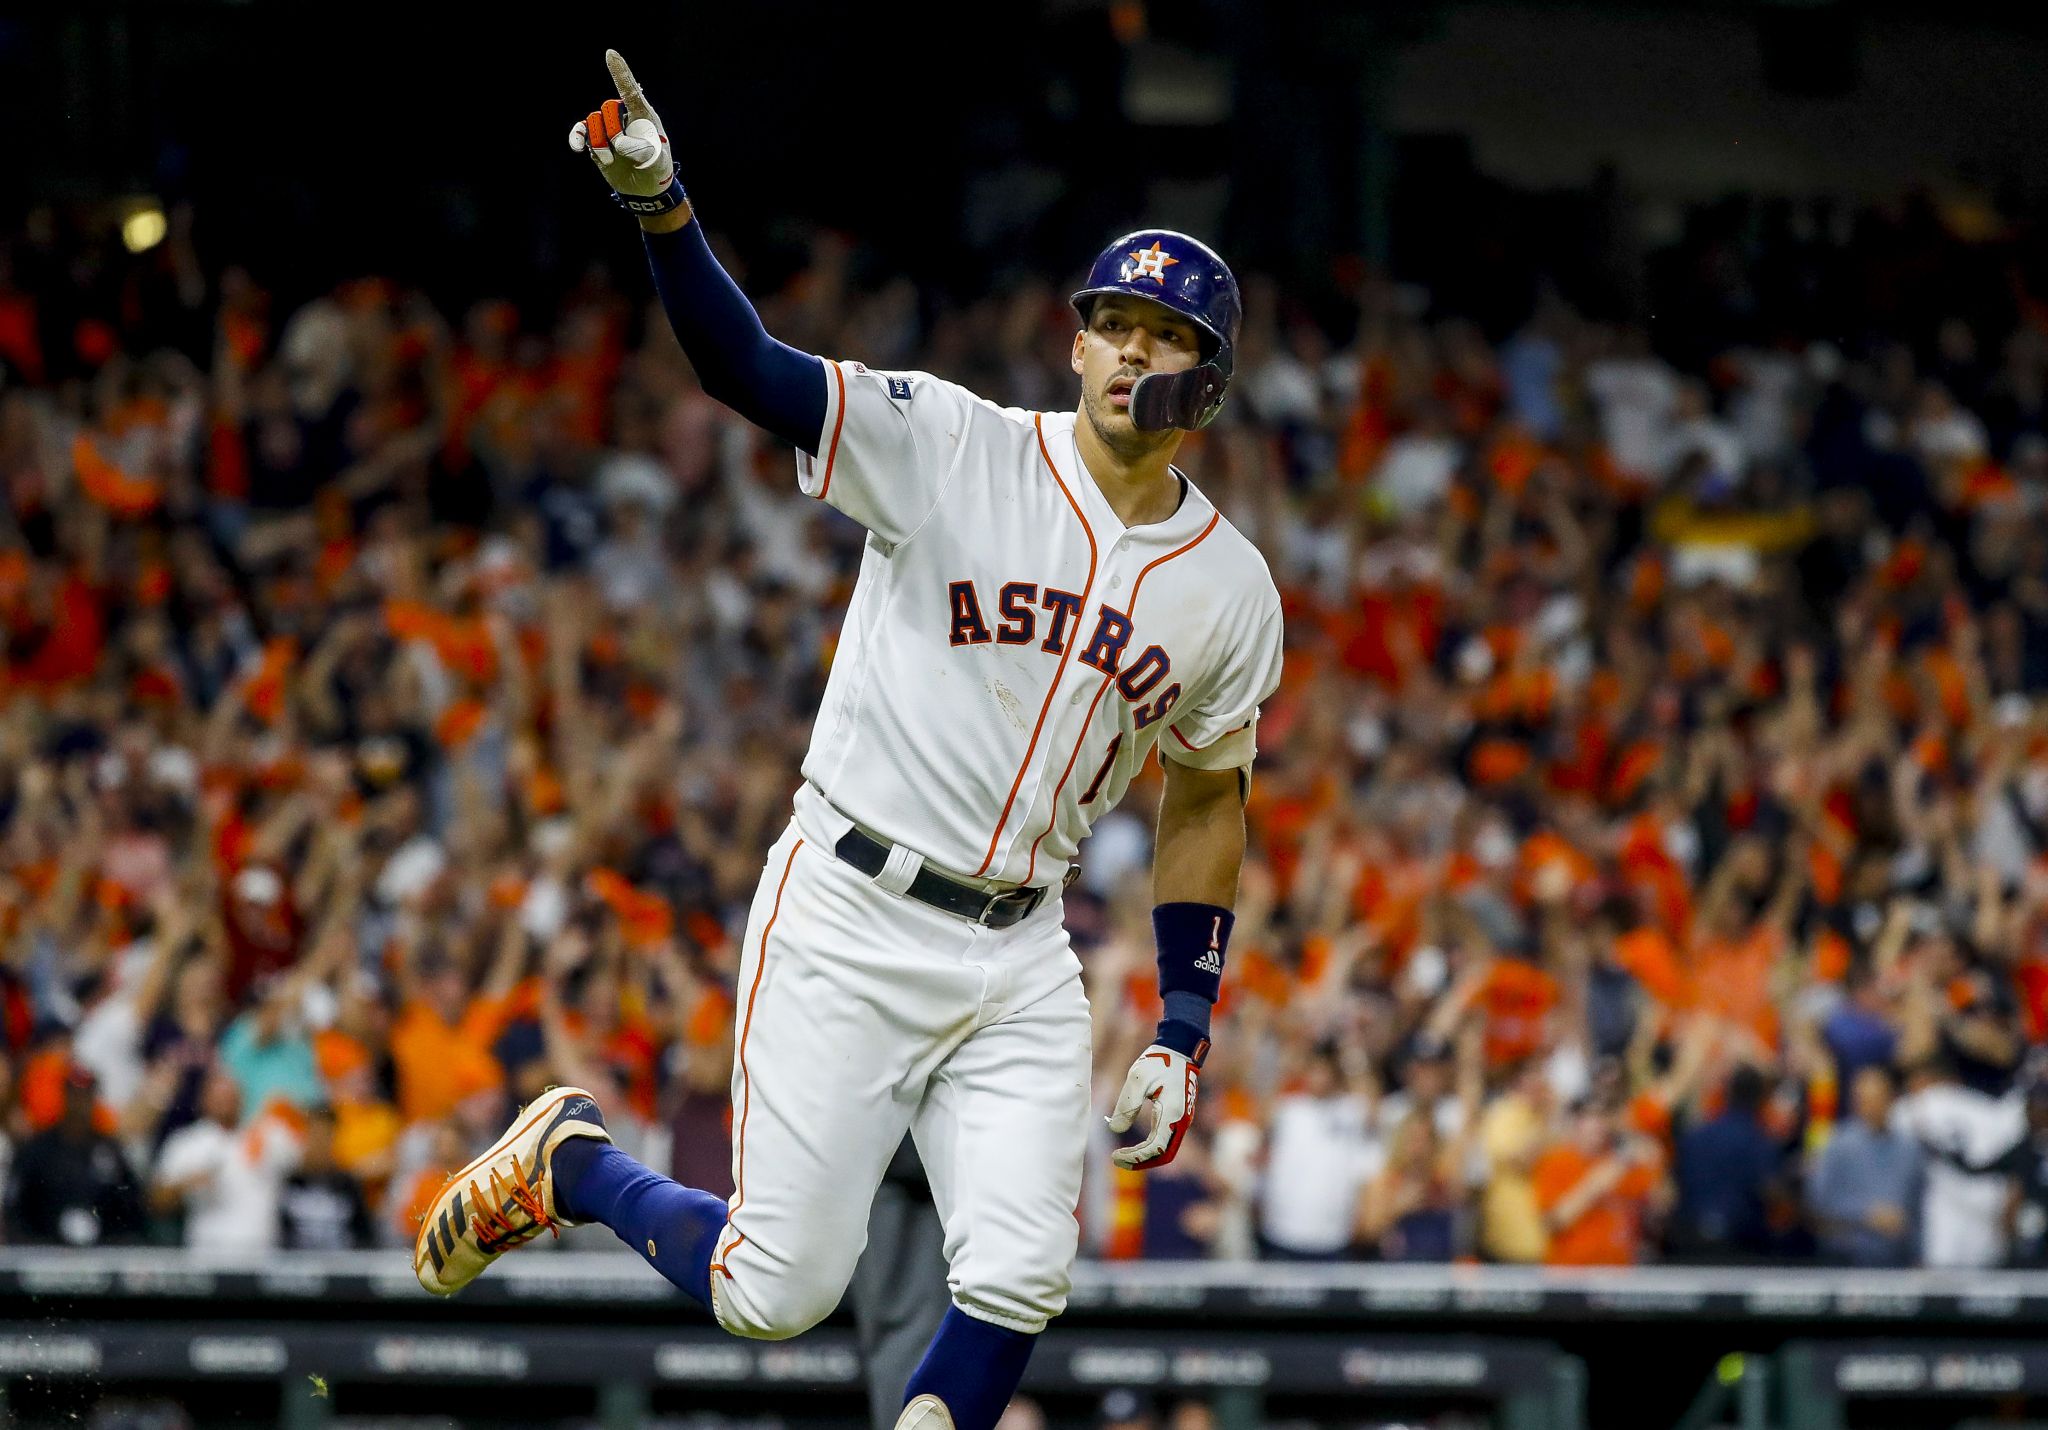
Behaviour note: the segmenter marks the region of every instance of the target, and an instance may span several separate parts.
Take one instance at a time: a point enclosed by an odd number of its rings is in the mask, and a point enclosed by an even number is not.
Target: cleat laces
[[[547,1214],[538,1189],[529,1181],[521,1165],[514,1159],[509,1181],[495,1168],[489,1169],[488,1178],[491,1195],[486,1197],[473,1178],[469,1184],[474,1219],[479,1225],[478,1243],[484,1250],[500,1250],[518,1240],[528,1240],[545,1228],[559,1238],[560,1231],[554,1219]],[[515,1227],[506,1215],[507,1203],[529,1216],[530,1225],[523,1229]],[[485,1229],[491,1233],[491,1244],[485,1243]]]

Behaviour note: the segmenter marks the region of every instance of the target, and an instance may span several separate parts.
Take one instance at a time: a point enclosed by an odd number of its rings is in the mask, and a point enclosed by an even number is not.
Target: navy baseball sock
[[[1036,1335],[1009,1329],[972,1317],[955,1306],[949,1309],[919,1366],[908,1381],[904,1404],[922,1394],[936,1395],[946,1406],[958,1430],[993,1430],[1017,1389],[1037,1339]]]
[[[709,1266],[727,1217],[727,1202],[709,1193],[686,1187],[647,1168],[607,1141],[578,1137],[559,1144],[549,1161],[557,1212],[570,1221],[602,1223],[672,1283],[710,1310]]]

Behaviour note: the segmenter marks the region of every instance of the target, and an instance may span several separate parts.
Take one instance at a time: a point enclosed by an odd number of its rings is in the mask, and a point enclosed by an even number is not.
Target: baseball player
[[[934,376],[811,356],[776,342],[712,255],[682,188],[662,123],[619,55],[606,53],[617,92],[569,133],[639,223],[664,310],[707,392],[794,447],[799,486],[867,528],[866,548],[787,828],[771,849],[744,937],[733,1082],[735,1191],[729,1202],[660,1177],[610,1145],[600,1108],[585,1090],[558,1088],[528,1107],[499,1142],[454,1178],[428,1210],[415,1247],[416,1274],[429,1292],[452,1294],[499,1256],[555,1226],[601,1221],[736,1335],[775,1340],[800,1334],[836,1307],[862,1250],[871,1199],[906,1129],[926,1166],[943,1226],[952,1304],[907,1387],[899,1428],[991,1430],[1018,1385],[1036,1336],[1067,1302],[1089,1110],[1090,1025],[1079,965],[1063,927],[1061,892],[1081,840],[1157,746],[1166,772],[1156,834],[1154,921],[1165,1018],[1128,1075],[1108,1124],[1121,1134],[1150,1109],[1142,1140],[1112,1154],[1121,1167],[1148,1168],[1171,1162],[1190,1123],[1233,919],[1258,710],[1281,674],[1281,603],[1260,554],[1171,463],[1184,434],[1211,421],[1223,403],[1241,311],[1237,283],[1215,252],[1181,233],[1147,229],[1110,244],[1075,297],[1077,410],[1047,414],[1000,408]]]

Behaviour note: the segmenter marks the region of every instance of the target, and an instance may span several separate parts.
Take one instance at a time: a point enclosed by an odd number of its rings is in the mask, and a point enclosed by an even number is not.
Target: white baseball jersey
[[[1094,819],[1114,806],[1156,742],[1165,757],[1202,769],[1228,769],[1252,762],[1258,706],[1279,683],[1282,653],[1280,600],[1261,555],[1191,482],[1171,517],[1127,529],[1084,468],[1073,434],[1077,416],[1004,409],[929,374],[870,371],[858,363],[826,361],[827,410],[816,457],[798,454],[801,489],[859,521],[871,534],[802,773],[837,811],[952,875],[1023,885],[1059,883]]]
[[[1166,521],[1126,530],[1081,464],[1071,416],[1000,409],[945,381],[827,362],[828,408],[816,458],[798,458],[802,489],[850,514],[871,532],[789,826],[770,852],[743,940],[733,1082],[735,1190],[712,1264],[712,1307],[721,1325],[741,1335],[779,1339],[814,1325],[837,1305],[862,1249],[873,1191],[906,1130],[915,1138],[943,1224],[953,1303],[991,1323],[1034,1334],[1066,1305],[1090,1115],[1091,1032],[1088,1005],[1058,896],[999,929],[903,897],[920,859],[957,878],[1057,885],[1094,817],[1113,806],[1154,744],[1184,763],[1223,770],[1251,762],[1258,704],[1277,684],[1281,657],[1278,595],[1258,554],[1192,485]],[[898,846],[873,879],[833,853],[850,819]]]

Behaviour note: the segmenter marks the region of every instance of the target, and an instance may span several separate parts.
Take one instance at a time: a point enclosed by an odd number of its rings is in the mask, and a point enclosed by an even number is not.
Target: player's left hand
[[[1198,1092],[1199,1068],[1188,1056],[1155,1043],[1138,1058],[1127,1075],[1115,1107],[1107,1122],[1112,1133],[1128,1132],[1146,1105],[1154,1109],[1149,1133],[1140,1144],[1112,1151],[1112,1161],[1121,1168],[1147,1170],[1172,1163],[1192,1122]]]

